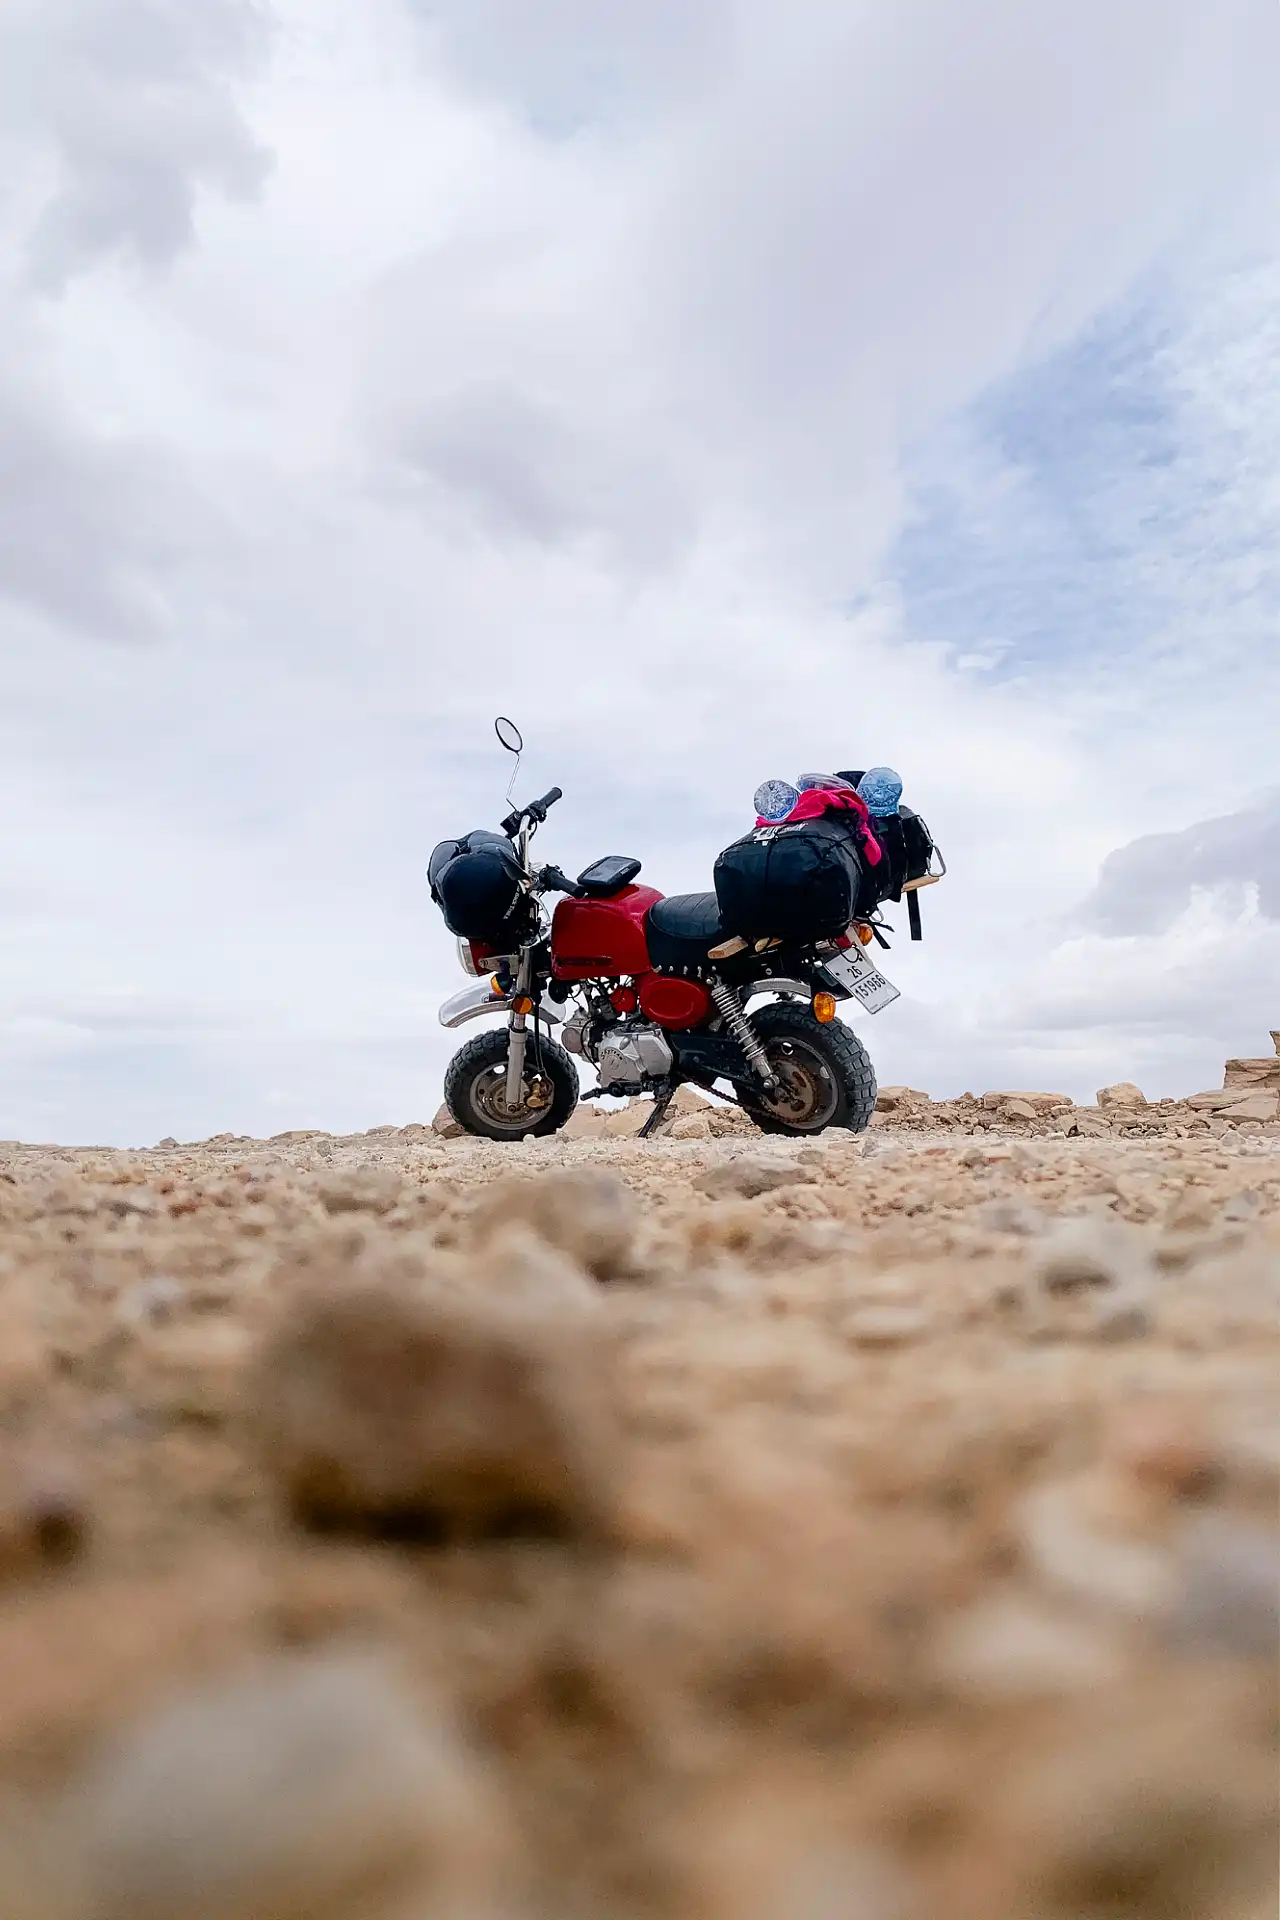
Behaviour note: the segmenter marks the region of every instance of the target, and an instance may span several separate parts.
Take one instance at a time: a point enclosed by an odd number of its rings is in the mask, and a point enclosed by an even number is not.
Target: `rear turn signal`
[[[512,1000],[512,1010],[519,1015],[527,1015],[534,1010],[534,1000],[527,996],[520,996]]]
[[[870,925],[863,923],[858,923],[855,929],[857,938],[862,945],[867,945],[872,941],[873,931]]]
[[[836,1016],[836,1000],[834,995],[826,992],[819,992],[813,998],[813,1010],[815,1017],[819,1023],[826,1024],[834,1020]]]

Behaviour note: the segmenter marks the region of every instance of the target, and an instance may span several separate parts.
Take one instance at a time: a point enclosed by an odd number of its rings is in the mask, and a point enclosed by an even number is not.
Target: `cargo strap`
[[[911,941],[918,942],[922,940],[922,926],[918,891],[913,889],[907,893],[908,915]]]

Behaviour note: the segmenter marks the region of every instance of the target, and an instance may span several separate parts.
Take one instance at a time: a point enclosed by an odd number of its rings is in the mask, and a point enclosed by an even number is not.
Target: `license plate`
[[[900,992],[876,967],[865,952],[861,951],[842,953],[823,961],[823,969],[866,1010],[874,1015],[900,997]]]

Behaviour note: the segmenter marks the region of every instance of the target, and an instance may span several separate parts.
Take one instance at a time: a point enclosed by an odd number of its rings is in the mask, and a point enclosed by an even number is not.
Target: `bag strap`
[[[907,893],[908,915],[911,941],[918,942],[922,940],[921,916],[918,891],[914,889]]]

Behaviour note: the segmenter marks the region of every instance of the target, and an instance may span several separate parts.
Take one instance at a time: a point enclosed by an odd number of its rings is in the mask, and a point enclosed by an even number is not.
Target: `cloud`
[[[268,15],[251,0],[15,0],[0,28],[0,104],[10,125],[33,136],[34,152],[52,163],[53,176],[29,237],[29,259],[38,285],[55,293],[99,259],[123,254],[145,267],[165,266],[192,243],[197,194],[208,187],[233,199],[250,200],[262,189],[270,164],[267,149],[251,135],[230,91],[263,51]]]
[[[170,594],[174,574],[191,550],[208,539],[209,502],[202,502],[187,470],[165,447],[86,428],[33,386],[20,393],[0,383],[0,597],[94,638],[135,642],[170,631]]]
[[[1116,846],[1241,810],[1275,768],[1266,697],[1269,269],[1259,195],[1276,170],[1277,127],[1264,89],[1274,10],[1251,1],[1047,12],[989,0],[967,10],[693,5],[277,0],[270,32],[237,6],[58,0],[11,15],[5,137],[0,322],[7,335],[0,632],[6,663],[0,810],[23,826],[0,849],[0,1006],[6,1027],[4,1130],[131,1139],[308,1122],[352,1126],[430,1114],[453,1038],[434,1025],[456,961],[421,879],[434,840],[498,815],[507,774],[488,729],[499,706],[525,727],[524,791],[566,788],[542,846],[565,866],[632,851],[664,890],[706,886],[715,850],[741,830],[758,780],[811,765],[896,761],[952,864],[926,906],[926,942],[892,950],[903,1001],[868,1029],[881,1074],[934,1088],[1051,1075],[1071,1090],[1125,1075],[1135,1053],[1164,1076],[1205,1070],[1161,974],[1188,926],[1064,945],[1064,920]],[[1234,967],[1232,1019],[1254,1020],[1271,932],[1240,892],[1212,896],[1205,952]],[[1053,628],[1074,641],[1122,608],[1109,658],[1027,643],[1054,571]],[[50,209],[91,205],[99,176],[115,195],[100,225]],[[920,589],[928,567],[953,598],[945,622]],[[271,153],[270,190],[239,200],[259,162]],[[1087,962],[1097,993],[1072,1000],[1073,967]],[[77,86],[88,100],[86,146],[73,140]],[[1204,225],[1240,231],[1208,258]],[[89,634],[151,643],[91,648]]]
[[[1256,889],[1257,911],[1262,918],[1280,923],[1280,792],[1279,788],[1248,809],[1198,823],[1182,832],[1144,836],[1109,855],[1102,867],[1097,888],[1085,905],[1085,919],[1108,936],[1166,933],[1191,905],[1195,892],[1226,896],[1226,903],[1242,907],[1247,890]]]

